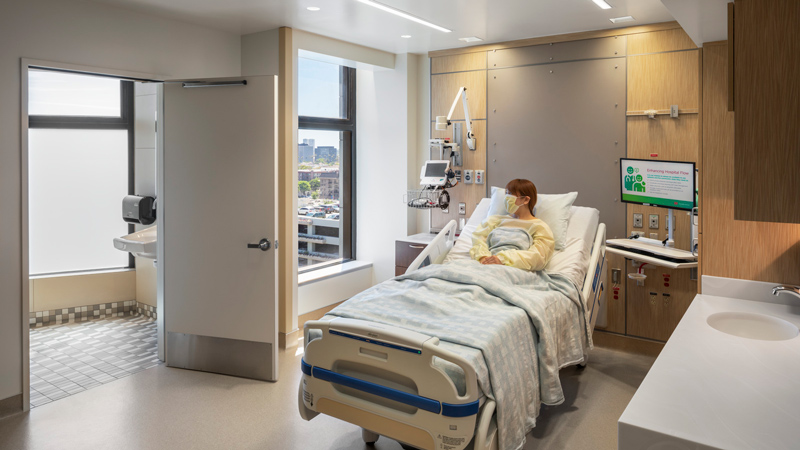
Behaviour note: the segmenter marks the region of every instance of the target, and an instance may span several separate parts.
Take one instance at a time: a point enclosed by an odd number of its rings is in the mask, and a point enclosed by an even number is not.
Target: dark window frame
[[[356,127],[356,69],[340,65],[340,118],[332,118],[309,116],[298,116],[298,130],[341,131],[341,140],[342,146],[339,164],[342,182],[340,188],[340,210],[346,211],[346,215],[340,215],[341,235],[342,262],[356,259],[356,225],[355,221],[356,211]],[[323,263],[300,268],[298,272],[305,272],[329,266],[330,264]]]
[[[70,116],[48,115],[28,115],[28,129],[71,129],[94,130],[126,130],[128,138],[128,195],[135,195],[135,137],[134,128],[135,124],[134,97],[134,86],[133,81],[125,80],[120,80],[120,117],[94,116]],[[129,254],[127,268],[132,269],[136,267],[134,255]],[[29,70],[44,70],[69,73],[78,73],[73,71],[65,71],[34,67],[30,67]],[[134,224],[128,224],[128,232],[132,234],[135,230]],[[117,269],[118,268],[104,268],[102,269],[92,269],[89,271]],[[75,271],[79,273],[84,271]]]

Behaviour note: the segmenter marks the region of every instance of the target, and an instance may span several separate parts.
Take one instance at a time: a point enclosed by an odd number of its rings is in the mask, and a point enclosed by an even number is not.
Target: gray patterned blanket
[[[585,350],[592,345],[584,308],[579,291],[567,277],[543,272],[530,272],[500,265],[482,265],[475,261],[459,260],[446,265],[432,265],[379,284],[359,294],[331,311],[329,315],[373,321],[393,325],[438,337],[442,346],[463,356],[472,363],[484,394],[496,401],[500,449],[517,450],[523,446],[526,434],[535,426],[540,404],[556,405],[565,401],[558,374],[561,367],[582,362]]]

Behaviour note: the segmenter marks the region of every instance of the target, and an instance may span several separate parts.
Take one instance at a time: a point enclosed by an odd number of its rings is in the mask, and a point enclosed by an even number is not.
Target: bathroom
[[[155,217],[142,221],[148,225],[123,221],[123,198],[133,194],[147,198],[156,198],[156,85],[78,73],[30,68],[28,72],[28,138],[27,181],[29,193],[27,200],[29,235],[29,308],[31,380],[30,404],[33,408],[158,365],[157,343],[156,254],[138,256],[116,247],[125,245],[115,239],[156,226]]]

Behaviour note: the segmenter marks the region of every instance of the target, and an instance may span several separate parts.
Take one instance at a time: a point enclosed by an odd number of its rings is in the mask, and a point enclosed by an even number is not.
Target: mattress
[[[592,247],[599,222],[599,211],[593,208],[572,206],[570,212],[569,224],[567,229],[566,242],[564,249],[555,252],[551,260],[545,270],[549,273],[559,273],[566,276],[575,283],[578,288],[582,287],[589,265]],[[443,262],[445,263],[459,259],[470,259],[469,251],[472,246],[472,234],[484,219],[489,209],[490,199],[485,197],[478,205],[456,241],[453,247]]]

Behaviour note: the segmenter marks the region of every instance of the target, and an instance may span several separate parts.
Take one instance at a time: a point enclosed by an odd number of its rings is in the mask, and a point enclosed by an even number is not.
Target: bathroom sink
[[[129,252],[138,257],[143,257],[152,259],[156,259],[157,231],[157,226],[153,226],[125,236],[114,238],[114,247],[120,250]]]
[[[798,327],[787,321],[771,316],[753,313],[735,312],[721,312],[713,314],[708,317],[707,322],[711,327],[719,331],[732,335],[745,338],[757,340],[774,341],[786,340],[794,338],[800,334]]]

